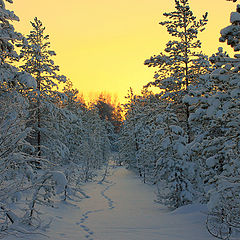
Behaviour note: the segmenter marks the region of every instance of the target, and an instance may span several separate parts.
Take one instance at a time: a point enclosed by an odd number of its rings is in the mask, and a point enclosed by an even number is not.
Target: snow
[[[240,94],[240,89],[235,89],[231,91],[231,97],[234,98],[238,98]]]
[[[231,26],[228,26],[224,28],[220,31],[220,33],[224,38],[226,36],[233,31],[234,27],[235,26],[229,25]]]
[[[65,187],[66,187],[68,182],[65,175],[63,175],[65,174],[59,171],[55,171],[51,172],[52,175],[54,180],[56,183],[57,193],[60,193],[64,191]]]
[[[161,145],[163,149],[167,149],[170,144],[170,139],[171,138],[167,137],[162,141]]]
[[[161,136],[165,134],[165,132],[164,128],[159,128],[161,129],[157,129],[155,132],[156,137],[157,136]]]
[[[155,194],[154,195],[155,187],[151,185],[143,184],[133,172],[123,167],[116,167],[111,169],[106,181],[101,184],[94,182],[86,184],[82,189],[90,197],[84,199],[80,202],[59,202],[57,208],[45,209],[45,219],[52,218],[52,224],[42,234],[49,236],[49,239],[40,234],[28,235],[24,235],[23,239],[46,240],[44,239],[57,240],[115,240],[191,240],[214,240],[208,233],[205,227],[206,213],[207,209],[205,205],[188,205],[180,208],[174,211],[170,211],[165,207],[154,202]],[[11,240],[22,239],[17,238],[12,235],[4,239]]]
[[[236,12],[232,12],[230,16],[230,22],[233,23],[239,23],[240,21],[240,13]]]
[[[185,147],[182,143],[179,143],[173,147],[176,148],[177,152],[179,156],[183,157],[183,156],[185,152]]]
[[[206,161],[206,165],[210,168],[214,167],[217,163],[217,161],[214,155],[213,157],[209,157]]]
[[[221,198],[220,194],[215,191],[212,191],[212,190],[208,193],[212,195],[211,196],[210,200],[207,205],[208,209],[210,210],[215,208],[218,207],[219,201],[220,197]]]
[[[30,74],[26,73],[21,73],[20,75],[19,73],[18,79],[20,83],[24,85],[28,88],[31,88],[36,89],[37,87],[37,83],[36,81]]]
[[[172,132],[176,134],[181,135],[184,133],[182,128],[176,125],[170,125],[169,127],[172,131]]]

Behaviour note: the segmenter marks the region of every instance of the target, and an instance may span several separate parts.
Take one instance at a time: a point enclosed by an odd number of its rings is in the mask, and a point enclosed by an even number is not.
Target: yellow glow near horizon
[[[130,86],[138,92],[141,90],[142,86],[152,80],[154,70],[142,65],[145,59],[164,50],[165,45],[169,39],[166,29],[157,23],[166,19],[162,14],[174,10],[174,0],[123,0],[119,1],[111,0],[43,0],[39,1],[33,0],[15,0],[9,7],[20,19],[19,23],[14,24],[15,28],[23,34],[28,34],[31,29],[30,21],[33,21],[34,17],[38,17],[46,28],[46,34],[50,35],[51,48],[56,51],[57,55],[55,59],[56,64],[60,65],[61,73],[67,76],[73,83],[76,88],[86,96],[92,92],[99,92],[106,91],[119,96],[120,100],[123,100]],[[198,36],[203,43],[202,51],[210,55],[216,52],[218,47],[221,46],[228,50],[231,49],[226,45],[218,42],[220,29],[229,25],[229,20],[230,12],[235,11],[237,5],[225,0],[190,0],[190,6],[196,16],[200,17],[207,11],[209,14],[209,21],[205,31]]]

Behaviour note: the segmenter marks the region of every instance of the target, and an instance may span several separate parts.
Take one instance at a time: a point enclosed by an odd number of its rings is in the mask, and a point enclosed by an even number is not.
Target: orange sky
[[[143,85],[152,80],[153,70],[143,65],[144,60],[152,55],[163,51],[165,44],[168,40],[168,35],[164,27],[161,26],[157,23],[165,19],[161,14],[174,10],[174,0],[66,0],[14,0],[14,3],[10,5],[10,9],[14,10],[15,14],[20,17],[20,22],[14,25],[17,30],[27,35],[31,27],[29,21],[32,21],[36,15],[43,23],[46,27],[46,33],[50,35],[51,48],[56,51],[57,55],[55,59],[56,64],[60,65],[61,73],[67,76],[81,92],[87,95],[91,92],[107,91],[117,95],[122,100],[130,86],[135,90],[139,92]],[[190,0],[190,5],[196,16],[200,17],[204,12],[209,11],[209,21],[206,31],[200,35],[203,45],[203,51],[208,54],[214,53],[220,45],[229,49],[226,44],[218,43],[219,33],[220,29],[228,25],[230,12],[235,10],[236,4],[222,0]]]

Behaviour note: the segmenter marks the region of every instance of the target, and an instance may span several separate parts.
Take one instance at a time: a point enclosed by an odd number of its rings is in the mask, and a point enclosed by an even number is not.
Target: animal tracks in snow
[[[114,201],[104,193],[109,190],[112,186],[116,184],[117,183],[113,183],[111,184],[106,187],[105,188],[105,189],[101,191],[101,195],[107,200],[108,204],[108,208],[110,209],[114,209],[115,208],[114,203]]]
[[[110,188],[116,184],[117,183],[112,182],[108,182],[106,181],[103,183],[99,183],[98,185],[104,186],[104,189],[99,192],[98,197],[95,196],[93,200],[90,196],[87,200],[87,201],[96,200],[96,199],[100,201],[101,199],[105,199],[103,200],[107,201],[107,208],[103,206],[103,208],[95,210],[88,210],[82,214],[82,215],[79,222],[75,223],[85,232],[85,239],[91,240],[95,240],[94,231],[93,231],[87,226],[87,222],[90,217],[94,217],[94,213],[102,212],[107,210],[111,210],[115,208],[115,202],[107,195],[107,191],[111,189]]]
[[[100,210],[96,210],[90,211],[90,210],[85,212],[82,216],[80,220],[80,222],[76,223],[76,224],[80,226],[85,233],[86,233],[85,238],[90,240],[94,240],[95,239],[91,238],[94,234],[95,233],[91,230],[84,224],[89,217],[89,215],[95,213],[103,211],[102,209]]]
[[[118,168],[111,168],[107,179],[100,183],[94,182],[81,186],[89,198],[85,198],[73,205],[60,202],[58,208],[48,209],[49,213],[46,217],[50,216],[54,216],[55,221],[52,222],[51,228],[45,228],[43,233],[48,235],[50,240],[110,240],[131,240],[135,239],[140,240],[177,240],[181,239],[188,240],[199,240],[208,239],[214,240],[205,229],[205,221],[206,217],[204,213],[208,208],[204,205],[190,205],[183,207],[176,211],[171,212],[165,207],[153,202],[155,187],[142,183],[132,171],[119,166]],[[47,240],[46,236],[36,235],[29,235],[20,239]],[[20,238],[12,235],[5,240],[19,240]],[[234,238],[236,240],[240,237]]]

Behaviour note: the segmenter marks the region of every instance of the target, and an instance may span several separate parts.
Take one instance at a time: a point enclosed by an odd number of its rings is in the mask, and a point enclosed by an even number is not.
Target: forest
[[[94,101],[87,103],[73,84],[66,76],[59,74],[61,68],[54,63],[55,52],[51,49],[50,38],[42,22],[36,16],[31,23],[32,29],[27,36],[15,31],[12,23],[19,20],[15,13],[7,9],[4,2],[13,3],[13,0],[0,0],[0,161],[0,238],[19,231],[13,227],[20,223],[29,227],[33,233],[42,223],[41,206],[52,208],[58,201],[79,201],[87,196],[81,191],[82,185],[94,181],[101,174],[101,180],[105,181],[110,158],[118,166],[124,166],[134,171],[144,184],[153,185],[157,189],[154,201],[165,206],[172,211],[187,205],[199,203],[207,205],[206,228],[210,236],[220,239],[229,239],[239,234],[240,222],[240,157],[240,53],[240,5],[231,13],[230,24],[219,32],[219,41],[231,46],[235,53],[232,57],[220,46],[217,52],[209,56],[203,53],[198,35],[205,30],[208,20],[208,13],[204,13],[201,19],[197,19],[191,9],[189,0],[175,0],[175,10],[164,14],[159,28],[165,27],[170,39],[166,44],[164,52],[157,53],[144,61],[145,66],[156,70],[152,81],[143,86],[141,94],[136,95],[131,87],[126,98],[126,103],[122,104],[101,92]]]

